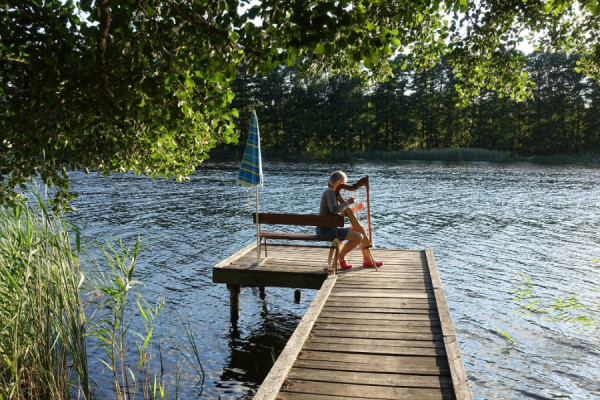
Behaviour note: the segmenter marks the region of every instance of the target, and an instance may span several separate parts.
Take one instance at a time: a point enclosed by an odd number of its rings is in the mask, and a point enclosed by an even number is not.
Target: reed
[[[117,400],[135,398],[138,392],[146,399],[156,398],[157,388],[163,394],[162,382],[150,370],[151,348],[150,344],[155,328],[156,317],[164,307],[164,298],[160,297],[153,306],[139,293],[132,294],[134,287],[142,283],[133,279],[137,258],[143,242],[138,238],[132,248],[127,247],[121,240],[115,240],[114,244],[108,243],[102,250],[102,263],[96,262],[96,268],[87,268],[89,273],[87,293],[91,315],[88,325],[90,329],[90,335],[96,344],[103,352],[104,358],[100,358],[101,363],[111,372],[114,389],[114,395]],[[142,319],[145,332],[138,332],[130,329],[133,318],[129,299],[134,294],[138,314]],[[137,353],[137,360],[130,360],[127,349],[135,342]]]
[[[157,317],[166,303],[162,296],[152,305],[134,288],[144,286],[134,279],[137,259],[143,244],[139,237],[131,249],[118,239],[108,243],[100,250],[101,256],[90,265],[81,266],[81,234],[76,227],[68,225],[63,218],[51,212],[41,195],[37,194],[34,199],[17,208],[0,207],[0,316],[0,399],[96,399],[91,383],[88,346],[94,344],[102,350],[95,355],[111,374],[113,383],[110,399],[134,399],[139,396],[145,399],[165,398],[166,392],[162,371],[153,374],[151,366],[153,343]],[[182,320],[186,337],[192,347],[184,352],[201,376],[200,388],[204,382],[204,375],[198,350],[188,322]],[[143,326],[142,332],[130,329],[136,317],[142,320],[134,326]],[[180,377],[176,376],[175,389],[177,399]]]
[[[14,209],[0,208],[0,315],[0,398],[15,399],[36,398],[59,399],[68,398],[72,395],[86,399],[90,399],[90,392],[85,335],[85,313],[79,294],[83,276],[76,253],[65,222],[50,213],[39,196],[34,206],[28,204]],[[75,244],[80,243],[76,234]]]
[[[524,273],[520,275],[521,280],[512,292],[516,296],[512,299],[518,306],[524,317],[534,316],[540,325],[545,326],[544,321],[551,323],[560,334],[567,340],[575,339],[562,329],[563,325],[577,327],[593,333],[596,347],[600,347],[600,300],[598,287],[587,293],[573,293],[565,297],[546,298],[539,293],[528,274]],[[596,260],[596,265],[600,267],[600,261]]]
[[[492,150],[473,148],[435,148],[433,149],[412,149],[393,151],[369,151],[350,153],[343,153],[332,155],[336,158],[360,158],[372,160],[383,160],[390,161],[401,160],[406,161],[410,160],[429,161],[479,161],[496,162],[515,161],[515,156],[506,151]]]

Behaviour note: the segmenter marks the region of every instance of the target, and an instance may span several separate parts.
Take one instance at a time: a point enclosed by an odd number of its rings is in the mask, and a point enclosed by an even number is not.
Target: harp
[[[370,249],[372,246],[372,235],[370,213],[369,190],[369,178],[368,175],[361,178],[353,185],[349,185],[343,184],[336,187],[336,197],[338,202],[343,204],[344,200],[340,193],[342,190],[355,191],[363,187],[366,189],[366,207],[368,230],[368,235],[363,228],[349,206],[345,211],[345,212],[354,230],[360,232],[363,236],[361,243],[361,247],[367,251],[372,265],[377,269],[376,263],[371,254]]]

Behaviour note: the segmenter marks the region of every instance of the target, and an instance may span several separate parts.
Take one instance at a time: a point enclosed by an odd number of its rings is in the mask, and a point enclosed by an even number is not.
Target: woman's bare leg
[[[339,261],[341,262],[345,261],[345,257],[347,253],[359,245],[362,239],[362,235],[358,232],[354,230],[349,230],[349,231],[346,237],[347,241],[342,248],[339,254]]]
[[[351,226],[350,228],[349,235],[353,232],[359,234],[360,238],[358,240],[363,258],[363,264],[371,264],[372,260],[371,255],[368,249],[363,248],[361,243],[362,241],[362,235]],[[366,231],[365,227],[361,225],[363,232],[367,232]],[[354,246],[347,251],[349,251],[355,247],[357,246]],[[340,260],[344,260],[341,257]]]

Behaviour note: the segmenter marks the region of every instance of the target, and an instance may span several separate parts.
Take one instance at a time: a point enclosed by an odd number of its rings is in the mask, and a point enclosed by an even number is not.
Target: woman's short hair
[[[333,184],[342,179],[343,179],[344,183],[347,181],[347,177],[345,173],[342,171],[334,171],[331,175],[328,182],[328,186],[332,188]]]

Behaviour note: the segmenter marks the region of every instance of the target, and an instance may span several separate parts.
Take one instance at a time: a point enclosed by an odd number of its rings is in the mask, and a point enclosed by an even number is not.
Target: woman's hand
[[[358,203],[356,206],[351,208],[352,211],[355,212],[363,210],[365,207],[366,206],[362,203]]]

